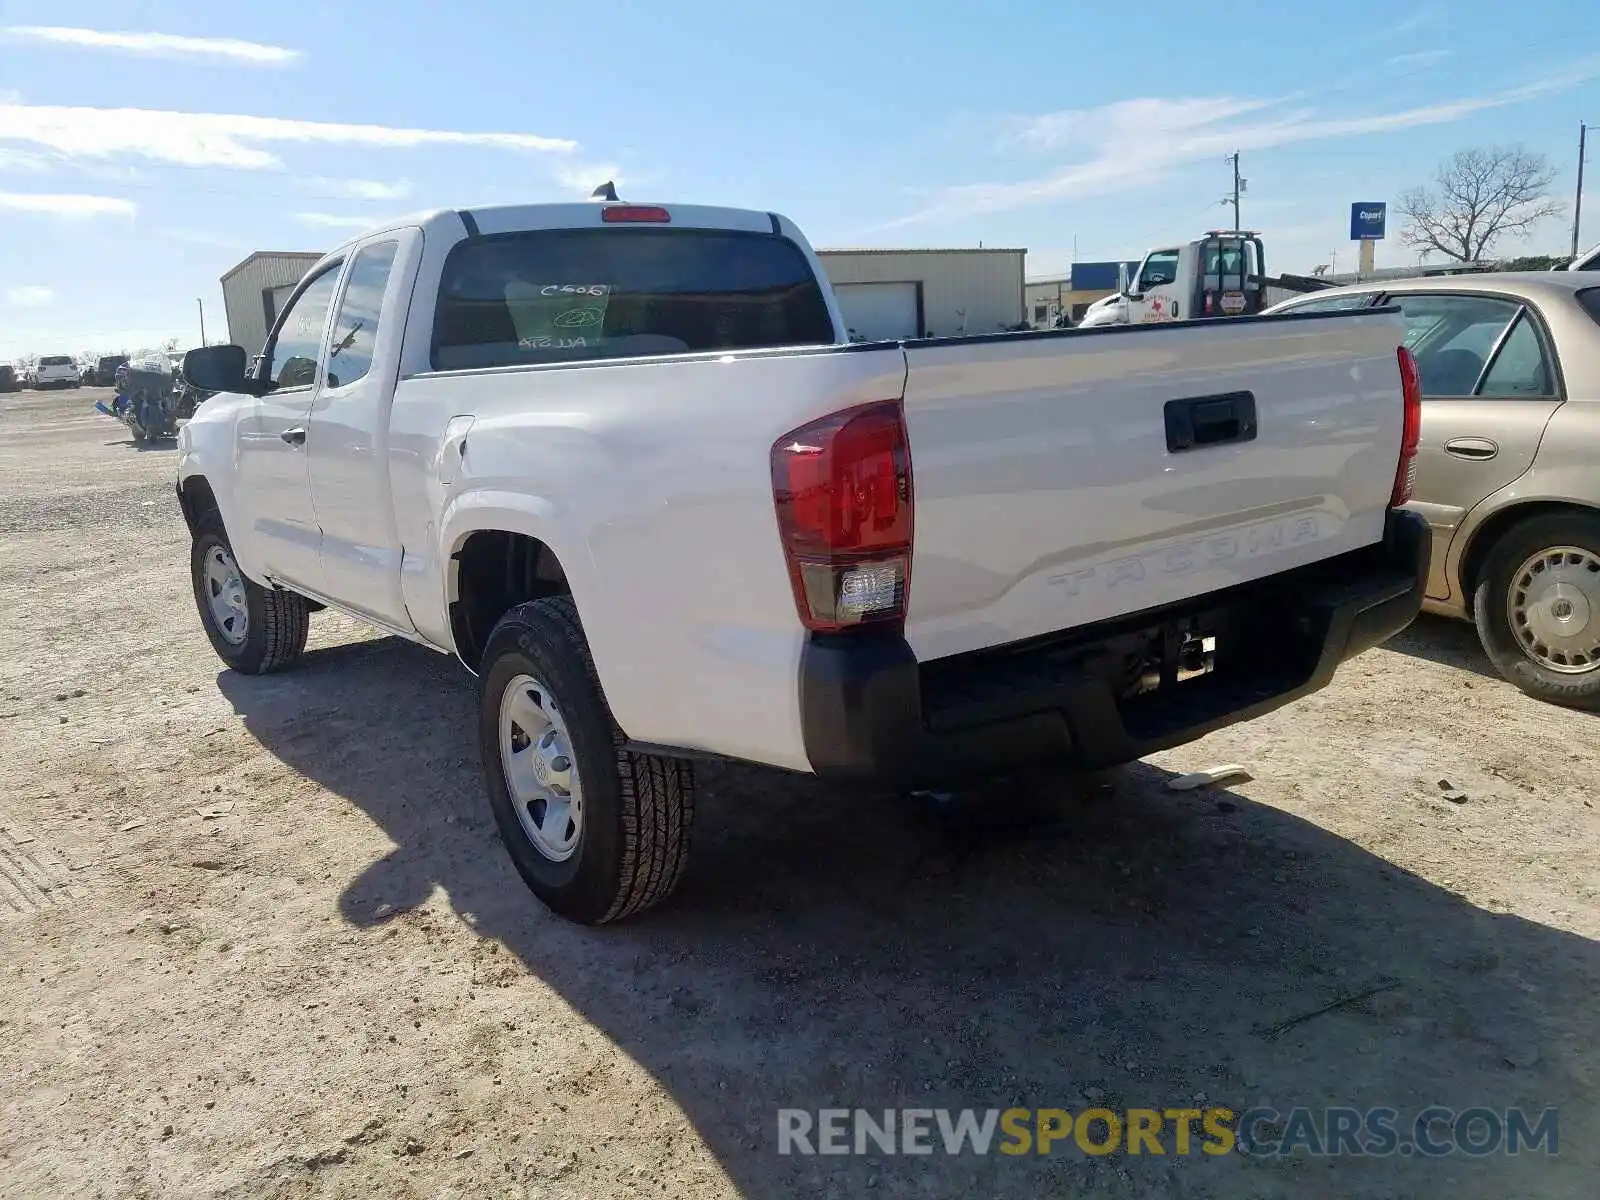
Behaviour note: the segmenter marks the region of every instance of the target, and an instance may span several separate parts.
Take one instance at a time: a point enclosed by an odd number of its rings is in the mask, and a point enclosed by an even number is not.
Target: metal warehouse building
[[[851,249],[818,251],[818,257],[839,300],[847,328],[856,339],[871,340],[992,333],[1024,323],[1024,249]],[[292,288],[321,255],[316,252],[281,252],[257,251],[226,273],[221,280],[230,340],[254,354],[263,346],[270,327]]]
[[[252,355],[262,348],[271,327],[289,294],[305,273],[322,255],[318,252],[284,252],[256,251],[220,277],[230,342],[242,346]]]
[[[855,337],[871,340],[929,335],[941,337],[988,333],[1015,327],[1023,322],[1025,249],[858,249],[818,250],[818,256],[840,303],[846,325]]]

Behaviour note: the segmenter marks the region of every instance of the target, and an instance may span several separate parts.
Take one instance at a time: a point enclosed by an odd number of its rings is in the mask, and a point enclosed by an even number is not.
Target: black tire
[[[480,744],[486,785],[495,820],[512,861],[529,888],[555,913],[579,924],[598,925],[634,915],[665,899],[677,886],[687,862],[693,813],[693,770],[689,761],[631,753],[606,704],[573,602],[566,596],[525,603],[505,614],[490,635],[481,667]],[[538,847],[521,823],[501,759],[501,706],[513,681],[526,674],[544,683],[565,724],[581,788],[583,815],[575,847],[564,861],[555,861]]]
[[[1523,648],[1514,629],[1509,596],[1514,574],[1529,560],[1542,551],[1570,545],[1600,558],[1600,516],[1577,513],[1563,513],[1531,518],[1510,528],[1492,546],[1480,572],[1474,595],[1474,618],[1483,647],[1499,672],[1528,695],[1555,704],[1587,710],[1600,710],[1600,664],[1576,674],[1558,671],[1535,661]]]
[[[220,548],[231,558],[233,553],[219,514],[213,509],[200,516],[191,552],[191,573],[194,595],[201,622],[216,653],[230,667],[245,674],[265,674],[292,666],[302,655],[309,633],[309,611],[306,599],[292,592],[265,588],[241,574],[246,607],[246,632],[242,641],[232,642],[218,625],[208,600],[206,561],[213,549]]]

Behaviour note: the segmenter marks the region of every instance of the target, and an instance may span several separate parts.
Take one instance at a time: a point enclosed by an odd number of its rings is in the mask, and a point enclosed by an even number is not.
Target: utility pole
[[[1224,205],[1231,204],[1233,211],[1233,227],[1236,231],[1242,228],[1240,213],[1240,199],[1242,191],[1246,190],[1247,180],[1242,179],[1240,175],[1240,154],[1236,151],[1226,159],[1232,164],[1233,182],[1231,197],[1226,197],[1220,202]]]
[[[1587,126],[1580,122],[1580,133],[1577,174],[1577,182],[1572,235],[1572,255],[1575,259],[1581,250],[1580,241],[1581,206],[1583,195],[1583,181]]]
[[[199,309],[199,316],[201,339],[201,346],[203,347],[207,345],[205,330],[204,319],[203,299],[197,297],[197,305]]]

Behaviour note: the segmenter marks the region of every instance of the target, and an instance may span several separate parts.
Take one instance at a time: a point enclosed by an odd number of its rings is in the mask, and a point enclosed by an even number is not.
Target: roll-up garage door
[[[846,326],[852,338],[871,341],[918,337],[918,285],[914,282],[900,283],[861,283],[839,284],[834,288]]]

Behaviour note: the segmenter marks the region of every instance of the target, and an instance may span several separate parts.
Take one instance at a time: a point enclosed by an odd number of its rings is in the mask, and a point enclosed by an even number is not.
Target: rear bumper
[[[829,781],[877,786],[924,786],[1056,760],[1088,769],[1131,761],[1271,711],[1326,686],[1340,663],[1403,630],[1421,610],[1432,542],[1426,522],[1412,512],[1391,511],[1382,543],[1299,570],[1162,609],[1022,644],[920,665],[901,635],[815,635],[803,650],[800,671],[800,708],[805,750],[816,774]],[[1171,631],[1181,624],[1217,635],[1216,665],[1210,673],[1177,683],[1165,668],[1160,687],[1136,695],[1128,689],[1128,662],[1172,643]]]

